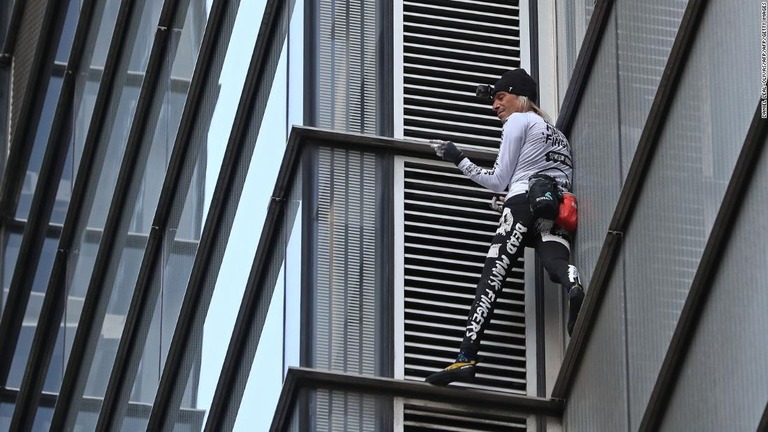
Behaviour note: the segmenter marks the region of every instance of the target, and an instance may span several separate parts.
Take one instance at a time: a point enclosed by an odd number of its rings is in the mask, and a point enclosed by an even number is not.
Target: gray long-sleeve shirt
[[[562,189],[571,191],[572,165],[570,144],[565,136],[541,117],[533,112],[511,114],[504,123],[499,153],[492,169],[484,169],[471,162],[467,157],[457,167],[467,176],[477,183],[497,193],[502,193],[507,190],[506,198],[527,192],[529,177],[537,173],[546,174],[554,178]]]

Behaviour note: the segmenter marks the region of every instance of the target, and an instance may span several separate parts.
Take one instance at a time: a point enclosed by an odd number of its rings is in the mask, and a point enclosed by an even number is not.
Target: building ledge
[[[450,387],[438,387],[421,382],[327,371],[305,368],[290,367],[287,373],[270,430],[275,431],[287,430],[291,420],[300,391],[306,389],[313,390],[318,389],[346,391],[369,395],[418,399],[442,403],[519,412],[532,415],[540,415],[561,418],[564,408],[564,402],[556,400],[486,391],[472,390]]]

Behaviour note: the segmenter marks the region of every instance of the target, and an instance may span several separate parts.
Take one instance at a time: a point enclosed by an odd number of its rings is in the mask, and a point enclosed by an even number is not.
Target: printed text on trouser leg
[[[474,306],[475,312],[471,318],[466,331],[466,336],[475,341],[489,313],[496,298],[496,293],[502,289],[511,260],[506,254],[496,259],[494,267],[489,277],[488,284],[492,289],[486,289]],[[522,242],[523,237],[523,233],[527,232],[527,228],[520,223],[517,223],[514,230],[507,241],[506,250],[510,256],[514,256]],[[497,245],[493,245],[490,250],[493,251],[498,249]],[[512,222],[510,213],[510,219],[503,222],[508,222],[511,228]],[[489,257],[499,254],[489,253]]]
[[[578,271],[575,266],[569,264],[568,269],[568,274],[569,280],[572,284],[576,284],[576,283],[580,284],[580,280]]]

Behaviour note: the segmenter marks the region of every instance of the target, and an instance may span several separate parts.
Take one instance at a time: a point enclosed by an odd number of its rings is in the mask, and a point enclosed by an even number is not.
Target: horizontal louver
[[[476,185],[451,166],[404,161],[403,209],[404,297],[404,379],[422,380],[429,374],[445,366],[454,360],[465,329],[467,316],[490,242],[497,226],[499,215],[488,207],[493,194]],[[485,335],[480,354],[483,359],[475,383],[458,385],[522,394],[526,394],[526,359],[523,270],[521,261],[511,271],[503,293],[497,304],[494,318]]]
[[[489,103],[478,99],[475,95],[476,85],[484,83],[493,84],[503,72],[520,66],[519,10],[516,2],[506,1],[497,2],[442,0],[426,2],[405,0],[403,4],[403,136],[407,138],[436,138],[449,139],[466,146],[493,148],[498,146],[499,122],[492,112]]]
[[[527,421],[525,417],[484,413],[480,415],[467,415],[466,410],[462,410],[404,404],[403,432],[440,431],[465,432],[510,432],[527,430]]]

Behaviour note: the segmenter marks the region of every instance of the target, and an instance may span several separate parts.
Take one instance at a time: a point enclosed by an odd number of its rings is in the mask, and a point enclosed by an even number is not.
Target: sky
[[[287,127],[271,127],[271,125],[286,125],[287,102],[285,97],[287,65],[284,49],[250,166],[206,322],[203,346],[202,370],[198,393],[198,406],[207,411],[210,406],[249,273],[260,237],[268,205],[287,140]],[[221,93],[213,118],[208,140],[208,162],[206,180],[205,215],[210,203],[226,145],[240,97],[258,32],[258,25],[261,21],[266,0],[241,0],[240,7],[220,79]],[[282,386],[282,355],[283,291],[276,289],[254,363],[255,378],[249,379],[234,431],[268,431]],[[213,0],[207,0],[209,9]]]

